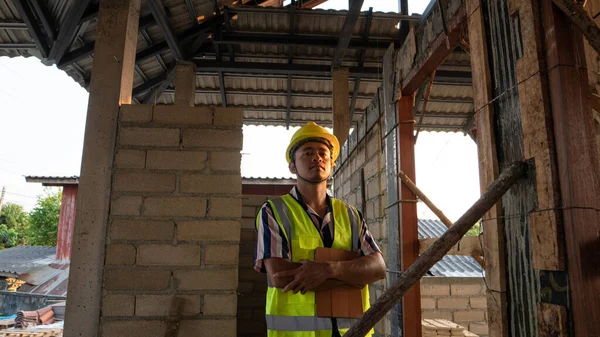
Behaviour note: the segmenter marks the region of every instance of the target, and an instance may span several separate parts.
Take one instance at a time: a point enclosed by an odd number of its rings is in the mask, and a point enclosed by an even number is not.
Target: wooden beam
[[[149,89],[143,90],[138,89],[139,93],[152,89],[141,101],[142,104],[149,104],[158,99],[166,88],[173,82],[176,76],[176,66],[172,64],[169,68],[166,73],[164,73],[158,77],[150,80],[144,84],[152,84]],[[133,91],[134,96],[136,95],[136,91],[137,87]]]
[[[189,16],[191,21],[194,23],[192,24],[198,24],[198,20],[196,12],[194,5],[194,2],[191,0],[185,0],[185,5]]]
[[[172,53],[176,60],[184,60],[184,53],[175,34],[175,32],[171,24],[164,8],[160,0],[148,0],[148,6],[149,6],[153,16],[155,19]]]
[[[13,1],[13,2],[23,21],[25,22],[38,50],[43,58],[47,57],[49,53],[49,46],[47,42],[47,37],[43,33],[39,25],[37,20],[33,14],[29,5],[27,1]]]
[[[333,128],[334,134],[339,140],[340,144],[344,144],[349,135],[350,124],[349,115],[349,72],[348,68],[337,68],[332,71],[333,91],[332,99],[333,101]]]
[[[58,64],[70,47],[77,33],[80,21],[90,1],[91,0],[82,0],[71,2],[71,6],[67,11],[65,18],[59,30],[58,35],[52,46],[52,47],[47,58],[54,60],[54,62]]]
[[[448,230],[405,271],[400,276],[397,281],[382,294],[356,324],[346,332],[345,337],[363,337],[404,295],[421,278],[442,258],[487,211],[497,203],[504,194],[517,180],[525,175],[527,171],[527,165],[521,161],[507,167],[489,189],[476,203],[459,218],[453,227]]]
[[[596,24],[590,14],[583,7],[579,2],[571,0],[552,0],[555,5],[564,13],[573,26],[577,27],[581,33],[585,36],[592,48],[600,55],[600,29]]]
[[[335,51],[332,63],[332,68],[335,68],[341,66],[343,58],[347,50],[359,15],[363,4],[364,0],[350,0],[350,7],[345,19],[339,35],[338,40],[337,46]]]
[[[398,174],[402,181],[414,195],[415,195],[428,206],[433,213],[438,217],[447,228],[450,228],[453,224],[451,220],[445,216],[445,214],[438,208],[433,203],[414,183],[404,172],[400,170]]]
[[[350,104],[350,121],[352,121],[354,115],[356,104],[357,96],[359,89],[361,81],[360,75],[354,79],[354,86]],[[369,9],[366,20],[365,28],[363,32],[363,39],[368,42],[373,17],[372,13],[373,11],[373,7],[369,7]],[[361,49],[358,62],[358,66],[360,67],[364,66],[365,59],[366,55],[366,51]]]
[[[597,296],[600,292],[600,281],[597,262],[600,257],[600,217],[598,216],[600,208],[600,178],[598,149],[595,140],[594,122],[589,97],[589,85],[582,36],[580,32],[572,29],[565,14],[549,0],[542,0],[542,16],[545,33],[547,66],[549,70],[549,82],[560,187],[566,248],[572,321],[575,336],[600,336],[600,301]]]
[[[420,112],[420,116],[418,121],[416,125],[416,131],[414,139],[415,143],[417,141],[420,130],[422,126],[423,120],[426,110],[427,105],[429,101],[434,81],[436,70],[434,70],[430,76],[430,77],[428,81],[427,88],[424,93],[424,101]]]
[[[54,21],[52,16],[46,5],[42,1],[34,0],[30,0],[28,1],[33,8],[42,24],[50,45],[54,42],[55,38],[56,30]]]
[[[457,245],[452,247],[447,253],[446,255],[478,256],[481,257],[483,254],[482,243],[479,236],[464,236],[458,243]],[[434,242],[438,240],[437,238],[426,238],[424,239],[419,239],[419,254],[423,254],[428,248],[434,244]]]
[[[419,255],[418,223],[415,194],[404,184],[398,181],[399,199],[402,204],[398,231],[399,233],[401,254],[400,258],[401,270],[406,271],[415,261]],[[401,171],[414,182],[416,174],[414,151],[414,114],[413,110],[414,96],[402,96],[398,101],[397,106],[398,137],[397,144],[399,173]],[[420,288],[417,281],[412,289],[408,290],[403,299],[402,309],[403,329],[403,336],[422,336]]]
[[[196,76],[195,69],[195,64],[192,62],[185,62],[179,61],[176,66],[176,76],[174,81],[175,89],[175,104],[179,105],[183,105],[187,106],[194,107],[195,103]]]

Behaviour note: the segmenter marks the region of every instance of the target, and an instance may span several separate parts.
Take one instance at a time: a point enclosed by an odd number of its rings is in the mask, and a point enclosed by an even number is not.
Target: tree
[[[28,227],[28,214],[23,210],[22,206],[11,203],[5,203],[0,211],[0,249],[12,247],[18,245],[22,245],[27,243],[26,239]]]
[[[35,208],[30,212],[29,217],[30,223],[28,233],[28,240],[31,245],[56,246],[57,238],[58,225],[62,195],[62,190],[56,191],[47,188],[44,195],[38,196],[37,202]]]

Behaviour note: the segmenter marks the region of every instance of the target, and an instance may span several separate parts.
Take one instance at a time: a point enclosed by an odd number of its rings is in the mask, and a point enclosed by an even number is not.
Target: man
[[[256,222],[258,234],[255,265],[254,269],[268,274],[268,287],[266,303],[266,316],[268,337],[338,337],[344,334],[354,322],[350,319],[316,317],[315,290],[330,289],[343,284],[362,289],[363,311],[367,311],[369,304],[367,285],[385,277],[385,264],[379,248],[371,237],[363,217],[357,209],[327,195],[327,183],[340,150],[338,139],[325,129],[310,121],[297,131],[292,138],[286,152],[289,169],[297,178],[296,186],[288,194],[265,203],[257,215]],[[359,252],[361,256],[348,261],[336,261],[314,262],[314,254],[317,247],[326,247]]]

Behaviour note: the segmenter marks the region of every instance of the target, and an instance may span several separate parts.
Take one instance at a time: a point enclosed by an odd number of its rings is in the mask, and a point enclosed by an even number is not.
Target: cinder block
[[[267,201],[268,197],[264,196],[256,195],[243,195],[242,199],[243,205],[244,206],[250,206],[259,207],[261,206]]]
[[[242,149],[242,130],[229,130],[207,129],[186,129],[183,133],[183,146],[187,148],[188,147],[215,148]]]
[[[424,309],[436,309],[436,299],[434,298],[421,297],[421,308]]]
[[[108,294],[103,296],[102,301],[102,316],[106,317],[111,316],[134,316],[135,300],[135,295],[113,294]]]
[[[487,298],[485,297],[471,297],[470,300],[470,307],[474,309],[486,309],[487,307]]]
[[[144,168],[146,159],[146,151],[119,149],[116,155],[115,162],[115,166],[118,168]]]
[[[253,292],[254,286],[252,282],[241,282],[238,284],[238,288],[237,292],[241,294],[250,294]]]
[[[193,217],[204,217],[206,213],[207,203],[207,199],[199,197],[147,197],[144,202],[144,209],[143,214],[149,216],[159,216],[166,217],[170,216]]]
[[[245,230],[241,230],[240,235],[240,242],[256,242],[256,232],[253,230],[243,229]]]
[[[375,156],[367,161],[367,162],[364,166],[364,173],[365,181],[369,180],[376,175],[381,171],[383,165],[380,164],[380,160],[381,160],[379,156]]]
[[[172,124],[189,126],[190,125],[211,125],[213,117],[213,109],[204,107],[192,107],[180,105],[156,105],[154,108],[153,122],[159,124],[168,125]]]
[[[135,316],[165,316],[181,314],[182,315],[195,315],[201,313],[201,295],[179,295],[175,296],[171,295],[136,295],[135,308]],[[179,307],[181,304],[181,312],[170,312],[170,311]]]
[[[485,319],[484,311],[481,311],[469,310],[467,311],[455,311],[454,314],[454,321],[458,323],[461,322],[475,322],[484,321]]]
[[[171,192],[175,191],[176,183],[176,175],[171,173],[147,173],[125,172],[119,172],[115,174],[113,186],[114,191],[146,192]]]
[[[238,298],[238,307],[243,308],[252,308],[253,310],[257,308],[264,308],[265,304],[265,296],[261,294],[253,294],[251,295]]]
[[[242,200],[242,217],[245,218],[255,218],[260,207],[252,206],[246,206],[244,200]]]
[[[212,217],[240,218],[241,218],[241,198],[211,197],[209,203],[209,210],[208,215]]]
[[[238,151],[231,151],[227,152],[223,151],[212,151],[211,154],[210,166],[211,170],[216,171],[222,171],[241,172],[241,153]]]
[[[238,241],[240,233],[240,223],[237,221],[178,221],[177,237],[178,241]]]
[[[452,311],[431,311],[427,310],[422,312],[422,319],[441,319],[451,321],[453,320],[452,313]]]
[[[112,221],[110,228],[110,237],[114,240],[154,240],[167,241],[171,242],[173,238],[173,234],[175,225],[173,221],[161,220],[136,220],[116,219]]]
[[[469,300],[468,298],[458,298],[454,297],[456,298],[442,298],[438,299],[438,308],[441,309],[466,309],[468,308]]]
[[[256,228],[255,218],[242,218],[241,224],[242,224],[241,228],[244,229],[250,229],[255,230]]]
[[[223,175],[213,174],[209,175],[205,174],[187,174],[181,176],[180,179],[179,188],[180,192],[189,193],[198,193],[233,194],[241,194],[242,186],[242,182],[241,175],[238,174],[234,175]]]
[[[137,251],[137,265],[160,265],[183,266],[187,266],[200,265],[201,261],[201,247],[198,245],[139,245]]]
[[[205,256],[204,260],[206,264],[213,264],[234,265],[238,264],[239,249],[239,245],[208,245],[205,249]]]
[[[110,212],[111,215],[140,215],[141,206],[142,202],[142,196],[123,196],[111,199]]]
[[[372,179],[367,183],[366,190],[366,196],[367,200],[369,200],[376,197],[380,195],[381,191],[381,189],[379,183],[379,179]]]
[[[149,104],[140,104],[130,105],[121,105],[120,110],[120,122],[145,123],[149,123],[152,119],[152,110],[153,106]]]
[[[232,337],[236,336],[236,322],[235,318],[228,318],[226,319],[212,319],[186,320],[182,320],[179,327],[178,337],[187,337],[191,336],[198,337]]]
[[[489,329],[488,324],[484,323],[470,323],[469,326],[469,331],[473,333],[481,336],[482,335],[488,335],[489,333]]]
[[[129,269],[117,269],[107,268],[105,272],[104,283],[104,288],[107,290],[135,290],[139,291],[148,290],[164,290],[168,288],[171,274],[169,270],[154,269],[150,270],[146,269],[137,269],[133,268]]]
[[[421,281],[420,285],[421,295],[432,296],[449,296],[450,294],[450,288],[448,284],[427,284]]]
[[[453,296],[474,295],[483,295],[482,290],[482,286],[479,284],[452,284],[451,287],[451,295]]]
[[[214,109],[214,125],[219,126],[233,126],[242,127],[243,123],[243,109],[239,108],[233,108],[219,107]]]
[[[206,167],[207,153],[202,151],[148,151],[146,163],[146,167],[150,169],[181,170],[201,170]]]
[[[171,128],[150,128],[128,127],[121,127],[119,133],[119,145],[142,146],[175,147],[179,147],[180,135],[180,130]]]
[[[100,337],[138,337],[159,336],[163,336],[167,328],[167,322],[159,320],[122,320],[114,321],[104,320],[101,322]]]
[[[133,265],[135,262],[136,250],[133,245],[121,244],[108,244],[106,247],[105,265]]]
[[[191,270],[174,270],[174,277],[177,283],[177,289],[182,290],[236,290],[238,280],[237,271],[234,267],[230,269],[213,269]]]
[[[206,294],[204,297],[203,315],[224,315],[235,316],[237,309],[237,298],[236,294]]]

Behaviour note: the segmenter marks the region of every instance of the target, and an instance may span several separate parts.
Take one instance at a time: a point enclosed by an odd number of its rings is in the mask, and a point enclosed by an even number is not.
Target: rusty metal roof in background
[[[231,5],[232,1],[220,0],[221,13],[214,15],[213,0],[162,0],[169,21],[178,37],[185,39],[190,31],[197,30],[195,37],[204,38],[212,43],[199,48],[193,59],[197,66],[196,93],[196,104],[200,106],[228,106],[244,108],[245,124],[274,125],[286,125],[287,117],[291,126],[311,121],[332,125],[332,81],[329,73],[337,42],[348,11],[272,8],[252,6],[232,6],[225,9],[224,5]],[[420,15],[407,16],[396,13],[362,12],[354,28],[350,45],[341,64],[351,68],[350,91],[357,85],[353,122],[359,122],[380,85],[382,57],[389,43],[398,43],[398,31],[396,26],[400,20],[418,22]],[[463,131],[473,110],[469,55],[457,50],[438,70],[421,129],[425,131]],[[154,20],[146,0],[143,0],[140,17],[137,62],[134,80],[134,97],[137,102],[154,102],[152,94],[166,77],[175,61],[173,51],[166,46],[165,35]],[[80,3],[74,0],[49,0],[42,3],[47,4],[48,16],[55,27],[74,26],[75,35],[64,56],[58,62],[58,66],[85,88],[89,85],[97,21],[97,3],[91,1],[76,23],[70,22],[67,14]],[[0,0],[0,56],[38,56],[45,64],[53,63],[52,58],[44,58],[34,39],[36,32],[29,29],[13,0]],[[174,89],[169,85],[155,101],[159,104],[169,104],[174,102]],[[202,27],[216,24],[224,27],[218,34]],[[58,41],[61,32],[57,28],[53,38]]]

